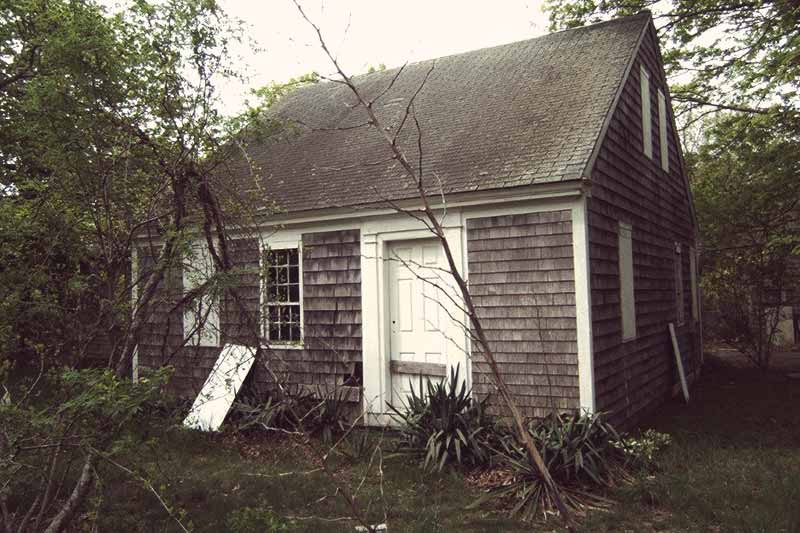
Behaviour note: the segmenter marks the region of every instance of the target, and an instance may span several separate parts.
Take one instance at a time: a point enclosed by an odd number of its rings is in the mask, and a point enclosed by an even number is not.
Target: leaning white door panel
[[[231,407],[238,391],[244,381],[252,366],[255,358],[254,349],[250,347],[231,344],[226,344],[223,348],[201,391],[195,400],[183,424],[187,427],[204,431],[215,431],[219,429]]]

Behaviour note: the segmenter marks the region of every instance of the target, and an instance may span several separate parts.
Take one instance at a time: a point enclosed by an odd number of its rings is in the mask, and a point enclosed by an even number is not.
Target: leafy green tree
[[[751,113],[764,113],[774,108],[796,113],[800,110],[798,95],[800,82],[800,4],[790,0],[727,1],[723,0],[672,0],[665,2],[657,0],[547,0],[545,8],[549,12],[552,29],[561,29],[636,13],[646,9],[651,10],[664,52],[665,67],[670,80],[672,96],[686,114],[696,110],[694,118],[713,110],[733,110]]]
[[[778,334],[779,311],[784,302],[782,295],[796,291],[800,283],[791,264],[800,260],[800,162],[797,155],[800,150],[800,135],[787,134],[787,129],[769,116],[748,117],[737,114],[723,114],[708,125],[706,143],[688,158],[700,228],[705,243],[703,285],[707,309],[715,319],[709,324],[711,332],[741,350],[760,368],[767,368]]]
[[[238,25],[228,20],[213,0],[133,1],[124,12],[111,13],[93,0],[3,0],[0,12],[0,270],[0,377],[3,399],[0,415],[0,525],[7,530],[63,531],[74,520],[96,481],[124,444],[132,418],[154,396],[163,380],[146,381],[138,388],[126,379],[133,349],[155,303],[158,286],[186,249],[190,233],[198,228],[212,247],[216,267],[223,272],[230,264],[226,248],[226,224],[234,223],[222,209],[237,202],[223,198],[217,173],[233,152],[219,148],[230,139],[231,125],[217,110],[216,84],[221,78],[235,76],[227,47],[240,36]],[[155,267],[134,278],[129,267],[136,235],[145,233],[155,240]],[[73,370],[90,344],[100,336],[109,336],[108,369],[102,372]],[[38,369],[30,378],[8,377],[11,354]],[[139,299],[132,305],[130,295],[134,285]],[[55,497],[51,488],[67,482]]]

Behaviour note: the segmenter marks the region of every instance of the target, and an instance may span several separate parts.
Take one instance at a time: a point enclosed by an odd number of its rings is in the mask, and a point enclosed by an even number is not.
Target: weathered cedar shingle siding
[[[669,174],[660,167],[657,90],[666,88],[654,30],[649,26],[614,113],[592,172],[592,192],[588,202],[593,336],[597,410],[612,411],[615,421],[630,423],[661,402],[669,393],[678,378],[666,325],[676,318],[673,273],[674,241],[683,243],[684,298],[687,322],[677,330],[687,373],[695,372],[699,361],[699,331],[691,321],[688,247],[693,244],[693,223],[689,195],[683,173],[673,121],[668,123],[669,155]],[[630,223],[633,228],[632,236],[636,322],[636,339],[622,343],[618,249],[618,221]],[[653,158],[648,160],[642,149],[640,82],[640,65],[642,61],[650,74]]]
[[[361,301],[360,234],[359,230],[347,230],[304,234],[302,263],[304,328],[304,350],[274,350],[276,368],[289,371],[288,377],[293,383],[324,386],[340,385],[352,375],[360,373],[361,351]],[[272,381],[268,374],[260,372],[258,376],[259,381],[268,383]]]
[[[572,232],[570,210],[470,219],[467,224],[469,285],[481,320],[500,367],[519,407],[525,416],[540,417],[545,415],[553,408],[566,409],[578,407],[578,384]],[[488,367],[479,351],[473,350],[472,363],[474,390],[480,397],[493,392]],[[499,400],[495,395],[492,402],[497,409]]]
[[[218,354],[219,349],[212,347],[191,347],[183,346],[183,329],[182,310],[175,308],[182,298],[182,272],[180,266],[169,270],[159,285],[153,300],[153,311],[141,336],[137,347],[139,364],[142,368],[156,368],[167,365],[175,366],[175,372],[169,386],[175,392],[182,395],[196,394],[202,386],[212,365]],[[138,249],[140,276],[152,268],[156,251],[147,246]]]
[[[275,383],[266,365],[280,378],[294,384],[327,387],[353,381],[352,375],[360,379],[361,345],[361,308],[360,235],[358,230],[303,234],[302,276],[303,280],[304,344],[302,349],[266,349],[254,366],[254,381],[258,386],[269,388]],[[181,274],[178,270],[170,275],[169,284],[162,284],[157,293],[155,311],[139,344],[140,366],[153,368],[167,364],[177,367],[170,387],[178,394],[189,395],[198,393],[220,352],[220,347],[180,347],[183,339],[182,313],[178,311],[169,312],[182,292]],[[256,345],[261,334],[260,309],[259,239],[249,238],[230,241],[230,253],[233,264],[233,275],[228,281],[220,307],[220,342]],[[142,255],[139,268],[145,268],[153,261],[146,255]]]

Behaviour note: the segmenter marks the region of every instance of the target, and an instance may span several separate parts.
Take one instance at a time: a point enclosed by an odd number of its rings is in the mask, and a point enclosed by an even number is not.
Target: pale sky
[[[541,9],[541,0],[496,0],[492,2],[469,0],[337,0],[300,0],[307,15],[320,26],[328,45],[336,53],[347,74],[357,74],[382,63],[389,68],[403,64],[535,37],[547,33],[547,18]],[[302,19],[292,0],[219,0],[228,14],[247,23],[249,37],[257,41],[261,51],[245,47],[235,50],[247,66],[249,77],[248,86],[229,84],[221,88],[225,113],[234,113],[242,107],[249,88],[256,88],[274,81],[281,82],[311,71],[327,74],[332,72],[331,64],[322,51],[313,29]]]

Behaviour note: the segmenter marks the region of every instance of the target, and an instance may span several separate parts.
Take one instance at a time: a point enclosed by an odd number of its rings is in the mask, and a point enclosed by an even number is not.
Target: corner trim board
[[[576,326],[578,357],[579,402],[581,411],[592,414],[596,411],[595,388],[593,360],[593,351],[590,274],[587,201],[584,196],[575,201],[572,207],[573,246],[574,266],[576,318]]]

